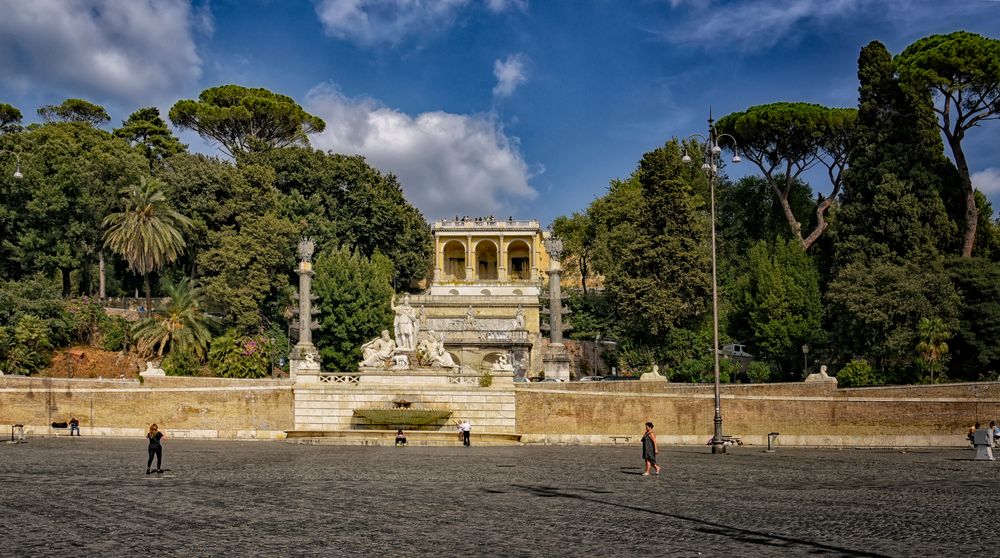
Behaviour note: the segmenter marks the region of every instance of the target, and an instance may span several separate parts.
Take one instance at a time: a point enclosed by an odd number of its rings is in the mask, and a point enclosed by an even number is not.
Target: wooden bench
[[[629,443],[632,437],[633,436],[608,436],[614,444],[623,443]]]

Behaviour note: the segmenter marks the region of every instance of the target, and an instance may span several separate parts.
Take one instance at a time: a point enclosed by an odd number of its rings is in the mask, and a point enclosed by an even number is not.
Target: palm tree
[[[146,298],[146,315],[150,317],[152,300],[149,275],[177,259],[185,247],[185,242],[180,229],[191,225],[189,219],[169,207],[158,180],[143,177],[138,185],[134,185],[122,190],[124,211],[108,215],[102,223],[107,229],[104,235],[104,245],[125,259],[133,271],[143,275]]]
[[[211,335],[208,325],[209,318],[201,308],[201,290],[186,278],[175,284],[166,284],[163,289],[169,297],[169,302],[156,310],[155,316],[146,318],[136,323],[133,332],[140,354],[148,355],[154,352],[160,357],[169,350],[188,351],[200,360],[204,360]]]
[[[920,340],[915,348],[930,372],[930,382],[934,383],[934,371],[941,366],[940,360],[950,350],[946,341],[952,337],[942,319],[936,318],[922,318],[918,324],[918,336]]]

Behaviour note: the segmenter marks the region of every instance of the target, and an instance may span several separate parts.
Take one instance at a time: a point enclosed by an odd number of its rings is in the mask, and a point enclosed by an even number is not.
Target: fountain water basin
[[[354,416],[364,419],[367,423],[356,425],[362,428],[391,429],[416,430],[428,427],[433,427],[428,429],[437,429],[441,420],[446,419],[452,415],[452,411],[433,409],[416,409],[404,407],[394,408],[356,409],[353,412]]]

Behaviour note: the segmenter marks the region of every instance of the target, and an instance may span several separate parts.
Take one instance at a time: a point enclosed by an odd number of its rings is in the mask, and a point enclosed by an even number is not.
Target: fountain
[[[355,425],[360,428],[418,430],[422,429],[437,430],[440,426],[439,421],[446,419],[452,415],[452,411],[433,409],[418,409],[412,408],[412,402],[401,399],[392,402],[393,408],[377,408],[355,409],[352,414],[363,419],[368,423]]]

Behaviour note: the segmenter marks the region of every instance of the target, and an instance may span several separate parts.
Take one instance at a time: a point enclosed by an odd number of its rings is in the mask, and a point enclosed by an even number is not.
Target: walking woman
[[[651,467],[655,468],[655,474],[659,475],[661,468],[656,462],[656,455],[659,453],[655,435],[653,431],[654,427],[652,421],[645,423],[645,431],[642,440],[643,453],[642,455],[645,462],[645,470],[642,476],[649,476]]]
[[[157,465],[155,473],[162,473],[161,463],[162,455],[162,448],[160,440],[165,437],[164,433],[159,431],[157,424],[153,423],[150,427],[146,436],[149,442],[148,449],[148,457],[146,473],[147,475],[152,472],[150,468],[155,454]]]

